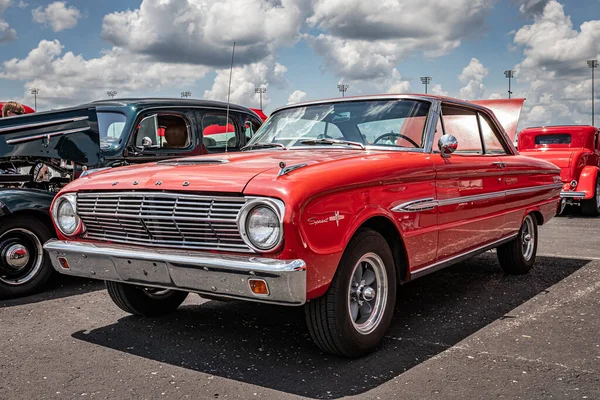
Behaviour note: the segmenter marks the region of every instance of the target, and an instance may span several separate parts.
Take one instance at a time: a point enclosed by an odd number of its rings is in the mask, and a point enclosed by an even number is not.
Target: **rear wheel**
[[[347,357],[360,357],[374,350],[380,342],[390,325],[394,310],[396,295],[396,276],[392,252],[384,238],[374,230],[366,229],[358,232],[348,245],[329,288],[325,295],[306,304],[305,309],[306,321],[313,340],[323,351]]]
[[[596,182],[594,195],[592,199],[586,200],[581,200],[581,206],[582,214],[588,216],[600,216],[600,178],[597,178]]]
[[[0,221],[0,298],[7,298],[18,297],[32,294],[42,289],[50,277],[53,270],[51,262],[43,250],[43,244],[53,237],[51,229],[41,221],[32,217],[17,216],[8,216]]]
[[[144,287],[121,283],[107,281],[106,286],[109,294],[114,303],[120,308],[126,312],[136,315],[150,317],[165,315],[175,310],[181,305],[188,295],[188,292]]]
[[[497,254],[501,266],[506,273],[513,274],[523,274],[528,272],[532,267],[535,261],[537,251],[538,237],[537,220],[531,213],[525,217],[520,230],[515,239],[497,248]]]

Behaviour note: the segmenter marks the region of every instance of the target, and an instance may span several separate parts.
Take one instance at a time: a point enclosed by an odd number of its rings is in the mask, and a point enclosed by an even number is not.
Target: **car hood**
[[[365,156],[363,150],[324,150],[314,151],[306,150],[264,150],[193,157],[163,161],[96,172],[92,172],[87,176],[77,179],[66,187],[66,191],[83,190],[151,190],[188,191],[242,193],[247,184],[259,174],[267,174],[277,177],[283,164],[288,167],[297,166],[305,164],[306,166],[339,160]]]

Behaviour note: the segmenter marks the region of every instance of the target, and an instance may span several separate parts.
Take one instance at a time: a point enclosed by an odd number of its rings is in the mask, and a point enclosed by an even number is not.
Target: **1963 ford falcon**
[[[306,321],[315,342],[324,351],[351,357],[362,356],[375,348],[390,325],[396,300],[396,286],[495,247],[502,267],[508,273],[525,274],[535,262],[538,239],[537,227],[556,215],[561,185],[559,168],[545,161],[519,156],[491,108],[498,106],[508,121],[519,115],[523,99],[488,103],[486,108],[477,104],[426,95],[391,95],[330,100],[287,106],[276,110],[241,153],[157,162],[143,167],[128,167],[92,174],[67,185],[53,202],[52,213],[60,238],[45,244],[55,268],[62,273],[107,281],[108,294],[120,308],[133,314],[155,316],[175,310],[191,291],[212,298],[229,298],[305,307]]]

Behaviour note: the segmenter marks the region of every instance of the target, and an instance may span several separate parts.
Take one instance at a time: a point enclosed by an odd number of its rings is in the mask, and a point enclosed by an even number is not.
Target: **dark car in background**
[[[56,235],[50,217],[50,205],[56,193],[65,185],[74,179],[91,174],[95,170],[189,156],[240,150],[250,140],[263,121],[257,113],[246,107],[218,102],[181,99],[116,99],[95,102],[71,108],[0,119],[0,298],[18,297],[40,290],[47,282],[53,269],[42,248],[43,243]]]

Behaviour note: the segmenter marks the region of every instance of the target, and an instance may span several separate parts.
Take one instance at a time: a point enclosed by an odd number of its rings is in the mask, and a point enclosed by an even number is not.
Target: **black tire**
[[[376,231],[369,229],[360,229],[349,243],[343,255],[330,286],[325,295],[317,299],[312,300],[305,305],[305,315],[310,334],[317,346],[324,351],[346,357],[361,357],[373,351],[381,341],[389,327],[393,316],[396,297],[396,275],[392,251],[384,238]],[[354,272],[360,260],[374,253],[382,263],[384,271],[379,272],[381,279],[373,282],[384,282],[383,273],[387,282],[387,295],[380,298],[385,297],[385,303],[380,308],[372,307],[373,311],[379,309],[379,321],[370,332],[360,333],[351,315],[351,290],[350,286],[355,277]],[[363,317],[359,315],[357,322]],[[376,298],[373,304],[378,304]]]
[[[587,200],[581,200],[581,210],[583,215],[592,217],[596,217],[600,215],[600,204],[599,200],[600,196],[600,178],[597,178],[595,187],[594,198]]]
[[[509,274],[524,274],[530,271],[535,262],[537,252],[538,238],[537,220],[534,215],[528,214],[522,223],[520,231],[515,239],[497,248],[497,255],[501,266],[504,271]],[[527,243],[532,242],[532,249]],[[527,238],[529,235],[529,241]]]
[[[34,216],[21,214],[0,219],[0,298],[3,299],[19,297],[33,294],[43,289],[54,271],[49,258],[42,248],[44,243],[54,237],[53,228]],[[27,263],[22,266],[10,265],[16,261],[10,259],[15,253],[16,246],[20,246],[21,257],[27,257]]]
[[[161,316],[172,312],[178,308],[188,296],[188,292],[147,288],[133,285],[116,282],[106,281],[106,286],[109,294],[114,303],[125,312],[136,315],[148,317],[152,317]]]

